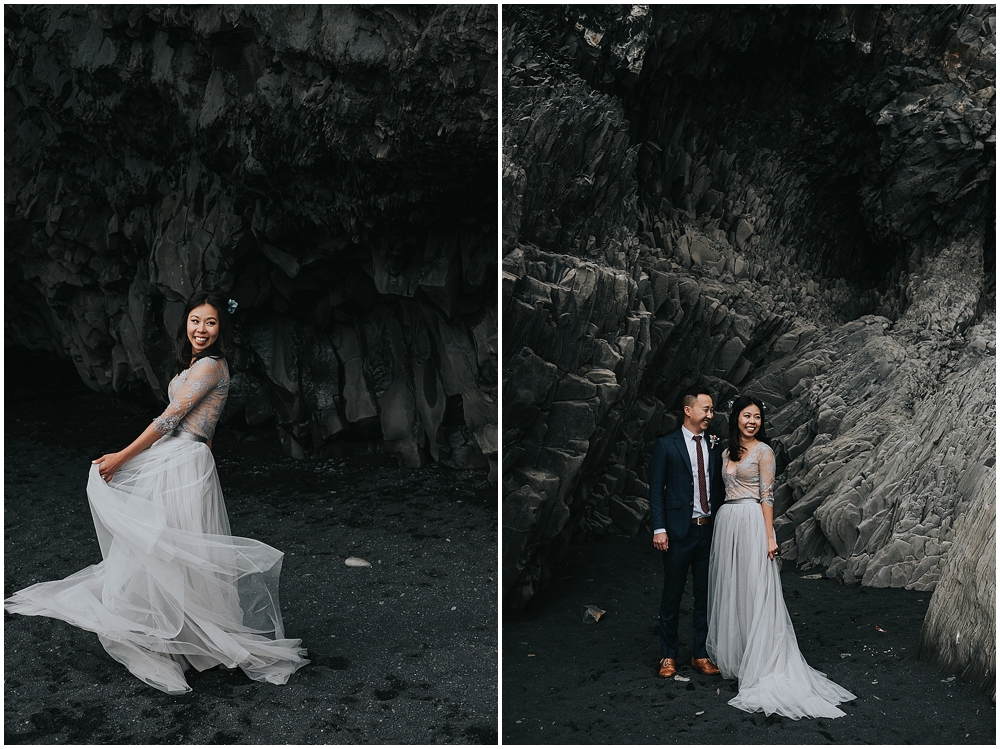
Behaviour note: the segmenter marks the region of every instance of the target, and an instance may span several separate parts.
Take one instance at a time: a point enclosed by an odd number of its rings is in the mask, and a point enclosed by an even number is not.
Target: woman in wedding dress
[[[725,679],[739,679],[739,694],[728,703],[747,712],[776,713],[796,720],[805,717],[839,717],[846,714],[836,706],[856,697],[808,665],[801,654],[783,598],[776,556],[778,549],[773,530],[773,490],[776,462],[763,425],[763,403],[753,397],[743,396],[735,401],[729,423],[730,444],[723,457],[723,476],[727,499],[717,514],[710,558],[707,651]]]
[[[231,323],[225,299],[201,291],[188,300],[178,332],[178,372],[169,384],[169,406],[130,446],[92,461],[87,491],[103,560],[61,581],[39,583],[18,592],[4,602],[9,612],[57,618],[97,634],[106,651],[143,682],[171,695],[191,691],[183,675],[190,665],[200,671],[217,666],[242,669],[251,679],[284,685],[292,673],[309,662],[299,639],[285,639],[278,601],[278,581],[283,553],[258,541],[232,536],[210,444],[229,391],[229,370],[225,359]]]

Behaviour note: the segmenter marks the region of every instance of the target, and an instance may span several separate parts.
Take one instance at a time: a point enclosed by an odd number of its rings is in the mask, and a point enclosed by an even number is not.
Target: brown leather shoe
[[[715,675],[720,673],[720,669],[708,658],[692,658],[690,664],[695,670],[705,675]]]
[[[665,658],[660,661],[660,667],[658,673],[659,676],[663,678],[671,678],[676,672],[676,664],[674,658]]]

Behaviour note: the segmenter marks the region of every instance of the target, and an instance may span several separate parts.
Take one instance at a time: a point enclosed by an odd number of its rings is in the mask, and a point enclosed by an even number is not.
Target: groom
[[[722,451],[715,437],[708,437],[706,431],[714,415],[714,404],[711,396],[703,390],[695,389],[687,392],[683,399],[684,420],[681,428],[658,439],[654,446],[649,477],[649,498],[654,547],[663,552],[664,584],[661,600],[659,637],[661,650],[659,677],[668,678],[676,674],[678,651],[678,623],[680,603],[690,567],[693,573],[693,643],[691,665],[704,675],[719,674],[719,668],[709,660],[706,648],[709,562],[714,514],[723,503],[725,494],[721,473]]]

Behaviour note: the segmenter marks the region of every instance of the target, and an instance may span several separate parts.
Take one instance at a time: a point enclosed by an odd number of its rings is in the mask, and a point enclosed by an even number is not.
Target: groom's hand
[[[656,549],[662,551],[667,551],[669,544],[667,533],[658,533],[653,535],[653,544]]]

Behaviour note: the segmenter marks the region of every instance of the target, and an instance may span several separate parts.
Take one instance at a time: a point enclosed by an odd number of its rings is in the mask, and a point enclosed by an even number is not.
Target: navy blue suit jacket
[[[695,477],[681,428],[658,439],[654,445],[649,476],[649,500],[652,529],[665,528],[669,539],[680,539],[685,537],[690,527],[695,497]],[[713,517],[724,502],[725,492],[722,476],[722,448],[718,443],[715,449],[709,448],[710,506]]]

